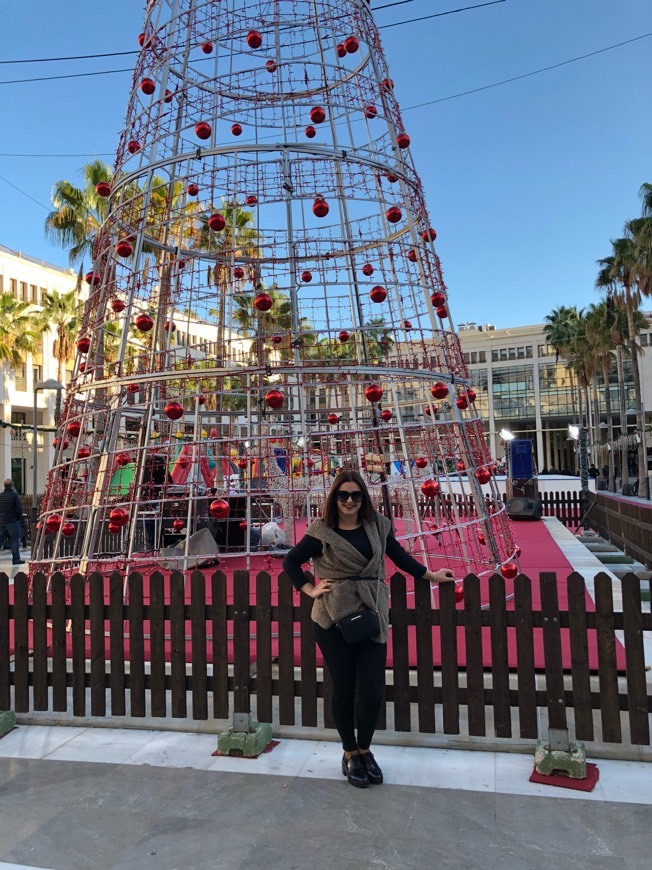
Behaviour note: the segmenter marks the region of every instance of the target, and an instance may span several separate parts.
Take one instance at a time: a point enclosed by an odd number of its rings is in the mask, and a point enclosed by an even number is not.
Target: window
[[[478,360],[478,356],[477,352],[471,352],[471,364],[477,364]]]
[[[29,302],[28,291],[28,287],[27,282],[22,282],[21,280],[20,285],[20,300],[25,302]]]
[[[507,349],[505,348],[501,348],[499,354],[500,361],[506,361],[507,359]]]
[[[526,346],[526,358],[528,359],[532,359],[533,357],[533,345],[528,345],[530,346]]]
[[[25,392],[27,388],[26,377],[26,364],[22,363],[16,370],[15,379],[15,386],[16,390],[20,391]]]
[[[464,362],[468,365],[470,361],[470,357],[469,353],[465,353],[467,352],[463,353],[463,358]]]
[[[0,293],[3,293],[4,291],[4,275],[0,274]]]
[[[523,347],[518,347],[517,350],[517,358],[520,359],[524,359],[525,357],[525,348]]]
[[[44,299],[46,292],[47,294],[47,289],[41,286],[40,291],[40,304],[44,306]]]
[[[33,367],[33,382],[34,386],[42,381],[42,366],[38,365]]]
[[[513,360],[516,359],[517,349],[511,346],[508,350],[508,356],[509,360]]]
[[[10,280],[10,291],[12,295],[16,296],[17,294],[17,280],[12,278]]]
[[[497,362],[499,359],[499,355],[497,350],[492,350],[491,353],[491,358],[492,362]]]
[[[19,411],[11,411],[11,424],[26,424],[26,413]]]
[[[478,362],[482,364],[482,363],[486,363],[486,352],[484,351],[479,351],[478,354]]]
[[[648,335],[644,333],[640,333],[640,344],[643,348],[648,346]]]
[[[37,285],[32,284],[30,287],[30,302],[37,304],[38,302],[38,290]]]

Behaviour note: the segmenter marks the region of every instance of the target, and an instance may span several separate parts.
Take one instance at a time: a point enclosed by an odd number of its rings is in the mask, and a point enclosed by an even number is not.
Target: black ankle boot
[[[382,771],[371,752],[361,753],[360,757],[366,770],[369,782],[375,785],[383,783],[383,775]]]
[[[365,788],[369,786],[370,782],[365,765],[362,760],[360,755],[356,754],[347,760],[345,753],[342,759],[342,774],[347,777],[349,783],[354,786],[360,788]]]

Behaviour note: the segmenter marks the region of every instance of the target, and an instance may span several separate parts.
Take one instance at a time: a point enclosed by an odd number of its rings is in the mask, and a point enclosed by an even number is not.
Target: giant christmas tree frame
[[[97,185],[97,197],[109,197],[108,217],[97,238],[72,383],[68,391],[41,514],[33,568],[107,570],[150,563],[189,568],[198,529],[207,527],[220,557],[248,558],[261,550],[250,530],[276,519],[291,543],[320,509],[338,467],[361,469],[378,506],[395,517],[396,533],[413,552],[438,567],[515,575],[515,548],[493,478],[493,469],[457,336],[450,326],[450,307],[421,186],[375,24],[365,0],[220,0],[149,0],[113,181]]]

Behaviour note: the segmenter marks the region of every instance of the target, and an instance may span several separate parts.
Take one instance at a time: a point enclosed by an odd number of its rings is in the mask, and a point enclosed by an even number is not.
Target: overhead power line
[[[506,0],[489,0],[489,2],[468,6],[420,17],[392,23],[380,25],[378,29],[385,29],[401,25],[424,21],[457,13],[481,8],[506,2]]]
[[[124,68],[124,69],[90,72],[50,76],[36,77],[23,79],[4,81],[0,81],[0,85],[4,85],[46,81],[51,81],[84,77],[88,77],[128,72],[133,72],[133,68]]]
[[[134,50],[132,51],[113,52],[74,56],[66,56],[46,58],[19,59],[15,60],[0,60],[0,65],[13,64],[24,64],[43,63],[63,61],[79,60],[132,55],[139,54],[139,51]]]

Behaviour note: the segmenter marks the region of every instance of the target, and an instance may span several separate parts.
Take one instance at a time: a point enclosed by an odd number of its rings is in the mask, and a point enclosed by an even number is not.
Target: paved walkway
[[[600,782],[590,794],[528,783],[533,758],[527,755],[382,746],[376,753],[386,775],[386,785],[360,790],[350,787],[339,772],[340,750],[336,744],[287,739],[257,760],[212,757],[216,739],[210,735],[115,729],[21,726],[0,741],[0,867],[37,867],[52,870],[122,868],[218,868],[222,870],[362,868],[455,868],[491,870],[564,870],[570,868],[649,870],[652,820],[652,780],[649,763],[600,760]]]

